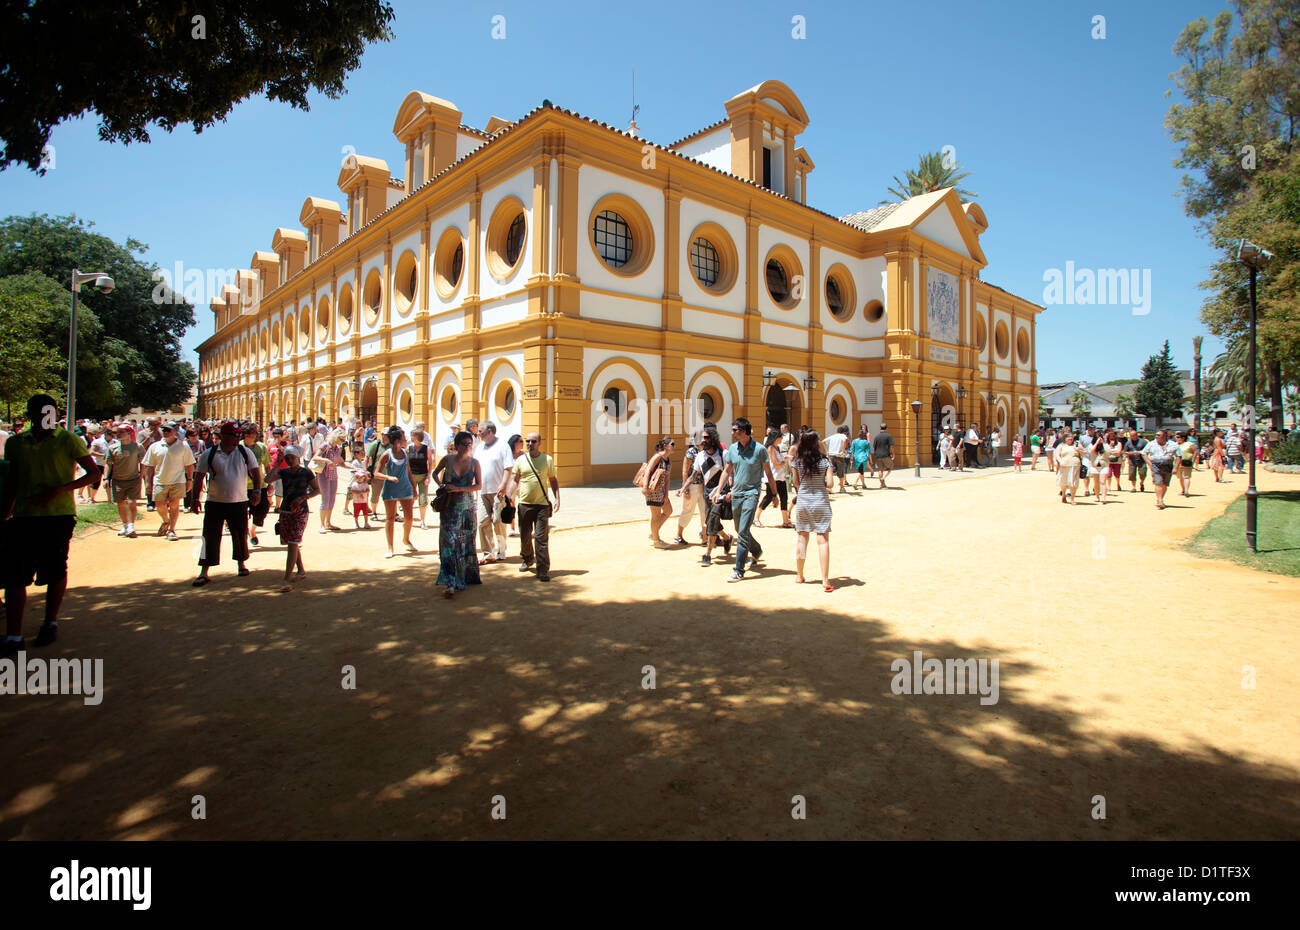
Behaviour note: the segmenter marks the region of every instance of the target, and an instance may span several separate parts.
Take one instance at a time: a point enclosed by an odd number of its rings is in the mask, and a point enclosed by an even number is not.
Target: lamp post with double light
[[[1258,272],[1266,267],[1273,254],[1243,238],[1239,243],[1237,259],[1248,267],[1249,275],[1249,302],[1250,306],[1248,372],[1248,402],[1246,409],[1248,435],[1246,452],[1249,464],[1248,487],[1246,493],[1246,541],[1251,552],[1256,552],[1257,530],[1257,506],[1258,492],[1255,485],[1255,459],[1257,378],[1256,363],[1257,331],[1256,281]]]
[[[72,298],[70,328],[69,357],[66,416],[68,430],[73,430],[75,425],[76,361],[78,328],[77,323],[78,293],[81,286],[88,283],[93,283],[96,289],[105,294],[109,293],[115,288],[115,281],[110,277],[100,273],[83,273],[74,268],[71,273],[71,284]]]
[[[920,414],[923,407],[922,401],[918,400],[913,400],[910,405],[914,413],[915,427],[915,449],[914,453],[915,471],[915,477],[921,478],[920,451]]]

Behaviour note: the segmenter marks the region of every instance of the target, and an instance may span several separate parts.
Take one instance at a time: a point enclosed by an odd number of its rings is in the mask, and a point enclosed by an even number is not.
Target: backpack
[[[241,442],[235,447],[242,450],[248,467],[250,471],[260,466],[255,456],[250,449]],[[216,451],[220,451],[220,446],[214,446],[207,450],[207,464],[204,470],[207,474],[211,472],[211,465],[212,457]]]

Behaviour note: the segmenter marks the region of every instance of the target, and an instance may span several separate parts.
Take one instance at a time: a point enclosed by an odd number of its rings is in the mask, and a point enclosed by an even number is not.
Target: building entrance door
[[[792,432],[796,432],[801,423],[801,409],[799,389],[794,383],[784,384],[777,382],[771,385],[767,391],[765,403],[766,409],[766,428],[778,428],[783,424],[788,424]]]

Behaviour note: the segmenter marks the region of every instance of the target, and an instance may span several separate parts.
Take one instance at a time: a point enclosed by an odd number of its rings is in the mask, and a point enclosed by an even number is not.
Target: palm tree
[[[1194,350],[1194,390],[1195,394],[1194,407],[1194,429],[1199,432],[1201,425],[1202,400],[1201,389],[1202,346],[1204,336],[1193,336]]]
[[[1091,415],[1091,406],[1090,399],[1087,393],[1080,389],[1075,392],[1069,399],[1070,409],[1072,416],[1086,420]]]
[[[887,192],[902,200],[950,187],[957,188],[956,192],[962,202],[967,202],[979,195],[957,187],[960,181],[969,176],[969,172],[959,172],[960,166],[954,161],[946,167],[942,151],[919,155],[919,166],[917,171],[907,171],[904,180],[894,176],[894,187],[889,188]]]
[[[1126,393],[1121,393],[1117,395],[1114,404],[1115,414],[1117,419],[1125,421],[1129,421],[1133,419],[1135,413],[1133,397]]]

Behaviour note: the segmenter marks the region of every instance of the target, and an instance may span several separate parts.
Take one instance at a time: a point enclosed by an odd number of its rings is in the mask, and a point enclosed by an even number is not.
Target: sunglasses
[[[540,444],[540,439],[530,439],[524,441],[529,445],[536,444]]]

